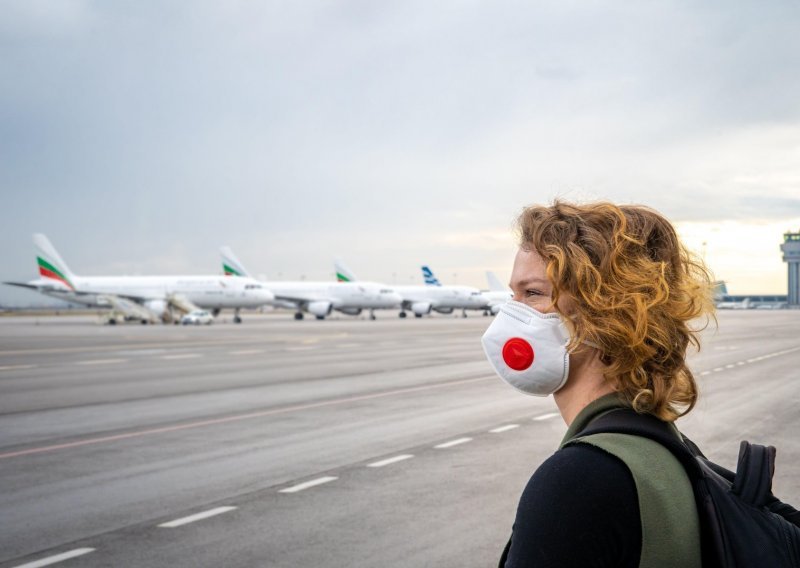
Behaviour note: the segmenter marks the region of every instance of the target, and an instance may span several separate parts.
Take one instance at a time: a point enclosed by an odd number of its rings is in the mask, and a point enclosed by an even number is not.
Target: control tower
[[[790,307],[800,307],[800,232],[788,232],[784,234],[784,243],[780,246],[783,253],[783,261],[788,264],[788,303]]]

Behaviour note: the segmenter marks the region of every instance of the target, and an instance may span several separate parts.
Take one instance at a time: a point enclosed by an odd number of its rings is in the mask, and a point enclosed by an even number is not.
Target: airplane
[[[454,309],[462,309],[463,317],[466,317],[466,309],[482,309],[487,305],[479,290],[475,288],[463,286],[409,285],[393,287],[402,298],[401,310],[398,315],[401,319],[407,317],[407,310],[411,311],[415,316],[419,318],[434,311],[439,313],[448,314],[453,313]],[[335,262],[337,278],[349,282],[359,282],[358,277],[338,258]]]
[[[120,315],[127,319],[140,321],[144,324],[159,321],[178,321],[172,312],[186,313],[200,309],[210,310],[216,315],[224,308],[234,308],[234,322],[241,323],[240,310],[244,308],[255,308],[274,302],[274,294],[252,278],[231,281],[219,275],[201,276],[79,276],[72,272],[45,235],[36,233],[32,238],[38,250],[37,262],[40,278],[25,283],[17,282],[5,282],[5,284],[26,288],[61,300],[93,307],[106,307],[111,309],[109,323],[116,323],[116,316]]]
[[[261,284],[275,295],[277,306],[295,310],[295,320],[302,320],[306,311],[321,321],[334,310],[353,316],[359,315],[364,309],[368,309],[372,320],[376,319],[374,310],[400,308],[402,299],[396,292],[386,285],[369,282],[350,282],[342,281],[338,283],[313,281],[262,281]],[[223,269],[226,276],[240,277],[247,277],[251,275],[229,247],[223,246],[220,250],[222,255]]]
[[[462,308],[463,317],[466,317],[466,309],[478,309],[483,310],[483,315],[488,315],[491,311],[492,299],[488,297],[486,292],[481,292],[481,295],[484,301],[475,303],[472,308]],[[442,285],[439,279],[434,274],[430,267],[424,264],[421,268],[425,284],[429,286],[436,286],[441,287]],[[497,305],[495,309],[499,312],[499,304],[503,302],[493,302]]]
[[[496,316],[502,305],[511,299],[513,295],[507,286],[504,286],[497,276],[491,271],[487,271],[486,274],[489,290],[482,292],[483,297],[487,300],[488,305],[484,314],[487,315],[490,313]]]

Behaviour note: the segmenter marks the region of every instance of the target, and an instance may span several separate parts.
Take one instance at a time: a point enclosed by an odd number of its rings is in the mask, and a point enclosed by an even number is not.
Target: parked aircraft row
[[[476,310],[496,314],[501,304],[509,299],[512,293],[491,273],[487,273],[490,289],[487,293],[471,287],[442,285],[427,266],[422,267],[426,286],[394,286],[361,280],[338,259],[335,264],[338,282],[316,281],[261,281],[251,275],[229,247],[221,247],[223,275],[191,276],[79,276],[74,274],[44,234],[34,234],[33,240],[36,247],[39,278],[28,282],[4,282],[10,285],[22,287],[62,300],[91,307],[109,307],[109,322],[115,322],[118,316],[144,323],[178,321],[181,315],[200,310],[210,310],[215,316],[223,309],[234,309],[234,322],[241,323],[240,309],[263,307],[267,305],[294,310],[296,319],[303,319],[305,312],[322,320],[335,310],[348,315],[359,315],[364,310],[369,310],[371,319],[375,318],[374,311],[380,309],[400,309],[399,316],[404,319],[409,311],[418,317],[435,312],[448,314],[459,308],[466,318],[466,310]]]

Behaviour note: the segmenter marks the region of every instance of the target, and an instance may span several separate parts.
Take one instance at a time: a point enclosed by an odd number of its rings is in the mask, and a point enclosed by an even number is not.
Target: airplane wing
[[[14,282],[3,282],[3,284],[25,288],[37,291],[40,289],[36,286],[28,283]]]
[[[317,298],[312,298],[308,296],[288,294],[282,294],[273,292],[275,296],[276,303],[282,307],[294,308],[317,300]],[[320,300],[325,300],[325,298],[320,298]]]
[[[80,296],[96,295],[92,292],[84,292],[76,290],[69,290],[65,287],[42,282],[43,281],[33,281],[41,283],[35,283],[11,282],[7,281],[2,283],[4,284],[29,289],[39,292],[46,291],[69,291],[71,295]]]

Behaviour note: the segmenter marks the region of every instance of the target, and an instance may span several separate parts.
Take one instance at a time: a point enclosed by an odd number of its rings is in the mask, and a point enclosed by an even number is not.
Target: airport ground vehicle
[[[197,325],[203,324],[208,325],[213,324],[214,318],[211,313],[205,310],[194,310],[184,315],[181,319],[181,324],[186,325],[192,324]]]

